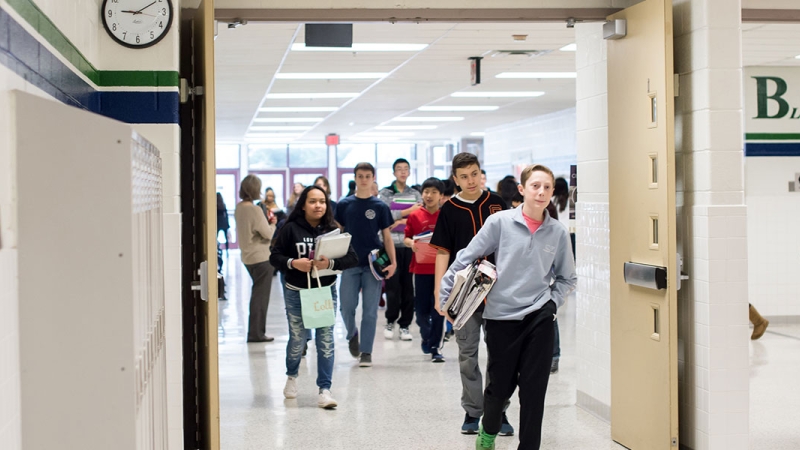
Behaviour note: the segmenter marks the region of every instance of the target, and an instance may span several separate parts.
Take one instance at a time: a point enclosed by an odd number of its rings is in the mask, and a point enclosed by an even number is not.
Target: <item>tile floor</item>
[[[275,276],[268,318],[267,334],[276,338],[273,343],[245,344],[250,281],[234,250],[225,265],[229,301],[220,303],[219,351],[222,449],[227,450],[283,449],[436,449],[446,447],[458,449],[474,449],[474,436],[465,436],[459,433],[464,414],[460,406],[460,386],[456,343],[448,343],[443,350],[447,363],[434,365],[419,349],[418,328],[413,324],[414,341],[386,340],[383,336],[383,308],[379,312],[379,329],[376,337],[373,368],[359,368],[347,351],[344,327],[339,318],[336,327],[336,356],[332,392],[339,403],[337,410],[322,410],[316,406],[316,359],[304,358],[300,368],[298,399],[284,400],[282,392],[285,381],[285,349],[288,336],[280,284]],[[800,325],[772,326],[762,339],[752,344],[751,449],[800,449],[800,388],[789,392],[779,386],[795,387],[800,360]],[[610,426],[575,405],[576,364],[571,355],[575,354],[575,303],[573,299],[559,312],[562,352],[560,373],[551,376],[547,398],[542,449],[624,449],[610,440]],[[497,450],[517,449],[517,437],[497,437]],[[518,402],[513,399],[508,415],[512,424],[517,428],[519,417]],[[481,356],[485,368],[485,351],[482,347]],[[316,354],[312,343],[308,355]]]

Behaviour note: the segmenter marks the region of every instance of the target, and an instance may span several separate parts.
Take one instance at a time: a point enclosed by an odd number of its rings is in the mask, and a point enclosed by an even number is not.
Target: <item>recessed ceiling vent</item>
[[[491,57],[503,57],[526,58],[532,58],[541,56],[551,52],[553,50],[532,50],[516,49],[514,50],[496,50],[491,53]]]

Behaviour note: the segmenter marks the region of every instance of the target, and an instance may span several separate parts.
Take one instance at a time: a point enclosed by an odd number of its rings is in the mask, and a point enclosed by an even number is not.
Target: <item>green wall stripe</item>
[[[101,71],[96,69],[77,48],[36,5],[33,0],[7,0],[8,4],[72,65],[74,69],[83,74],[95,84],[101,87],[179,87],[179,73],[175,71]]]
[[[172,71],[101,71],[98,86],[130,86],[141,87],[145,86],[149,87],[153,86],[162,87],[174,87],[179,85],[179,76],[178,72]]]
[[[745,133],[745,140],[800,140],[800,134],[796,133]]]

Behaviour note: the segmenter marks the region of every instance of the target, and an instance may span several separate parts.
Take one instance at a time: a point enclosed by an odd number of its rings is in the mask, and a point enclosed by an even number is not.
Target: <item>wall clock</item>
[[[115,41],[124,46],[131,48],[146,48],[154,45],[166,36],[172,23],[173,17],[173,9],[170,0],[104,0],[101,11],[104,28]]]

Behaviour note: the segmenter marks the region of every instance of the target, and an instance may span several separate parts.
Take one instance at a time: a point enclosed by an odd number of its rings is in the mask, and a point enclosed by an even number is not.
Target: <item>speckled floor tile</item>
[[[316,368],[314,344],[309,347],[309,357],[303,359],[298,380],[299,396],[293,400],[284,400],[282,392],[285,381],[285,349],[288,338],[286,321],[278,277],[274,281],[268,317],[268,335],[277,337],[272,343],[248,344],[244,342],[249,294],[249,280],[236,252],[231,252],[230,265],[226,264],[229,300],[220,305],[220,389],[222,450],[287,449],[473,449],[475,437],[459,434],[464,413],[460,406],[461,389],[455,343],[447,343],[442,351],[448,360],[443,364],[434,364],[420,351],[417,325],[412,325],[414,341],[385,340],[382,334],[384,309],[379,310],[379,327],[373,355],[374,367],[360,369],[347,350],[344,327],[339,318],[336,327],[336,356],[332,392],[339,404],[337,410],[323,410],[317,407]],[[575,352],[574,300],[559,315],[561,322],[562,355],[560,372],[551,377],[547,399],[542,449],[623,449],[611,441],[609,425],[575,406],[576,365],[573,356]],[[516,449],[519,443],[517,437],[497,437],[497,450]],[[519,417],[518,401],[514,398],[508,413],[511,423],[517,428]],[[481,348],[482,365],[485,369],[485,348]]]

